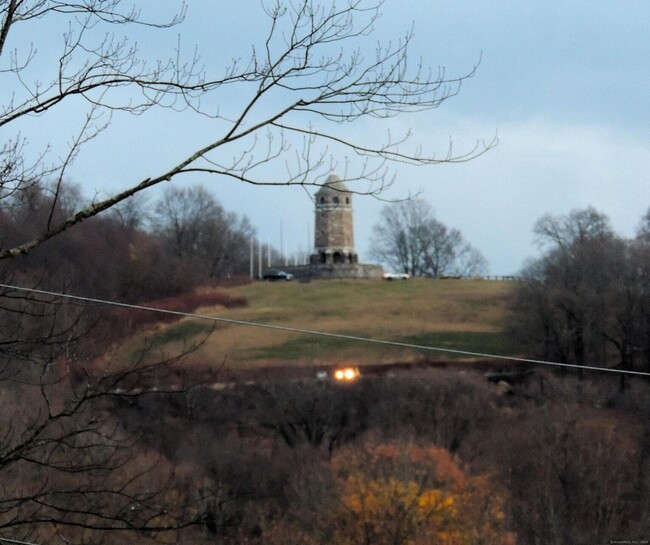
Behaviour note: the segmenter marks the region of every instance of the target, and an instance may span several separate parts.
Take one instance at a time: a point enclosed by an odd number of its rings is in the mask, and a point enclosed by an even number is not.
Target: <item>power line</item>
[[[9,285],[0,283],[0,288],[2,288],[77,301],[112,306],[134,310],[138,310],[216,322],[275,330],[324,337],[420,350],[425,351],[494,359],[514,362],[579,369],[640,376],[650,376],[650,372],[646,372],[611,368],[593,365],[584,365],[494,354],[430,346],[389,340],[375,339],[367,337],[299,328],[288,326],[271,324],[206,315],[195,313],[171,310],[75,295],[33,288]]]
[[[7,543],[17,545],[40,545],[35,543],[22,541],[6,538],[0,537],[0,543]]]

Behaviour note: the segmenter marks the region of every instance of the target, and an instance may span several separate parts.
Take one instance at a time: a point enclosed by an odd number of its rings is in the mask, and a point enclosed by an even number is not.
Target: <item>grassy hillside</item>
[[[244,308],[226,309],[221,306],[207,306],[199,309],[198,313],[233,319],[409,343],[469,351],[509,354],[511,350],[503,333],[505,308],[504,301],[511,284],[507,282],[489,281],[412,279],[408,281],[337,281],[257,283],[230,289],[228,294],[247,298],[248,306]],[[217,323],[214,330],[204,343],[190,358],[190,362],[246,368],[280,364],[318,365],[339,363],[345,361],[363,364],[414,360],[423,358],[452,359],[453,355],[339,339],[239,325]],[[204,337],[212,327],[211,322],[188,319],[169,325],[161,325],[145,334],[150,350],[175,349]],[[129,348],[134,349],[143,342],[143,336],[129,342]]]

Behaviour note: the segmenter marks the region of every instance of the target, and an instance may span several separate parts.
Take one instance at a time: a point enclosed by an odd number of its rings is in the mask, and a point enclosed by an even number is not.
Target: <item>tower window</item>
[[[321,196],[320,199],[320,204],[324,204],[325,202],[325,197]]]
[[[350,198],[348,197],[346,197],[346,204],[350,204]]]
[[[338,205],[339,203],[339,199],[336,195],[334,198],[333,196],[333,203]]]

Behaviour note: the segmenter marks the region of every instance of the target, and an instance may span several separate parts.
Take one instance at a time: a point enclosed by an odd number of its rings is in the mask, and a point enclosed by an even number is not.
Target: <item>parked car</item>
[[[406,280],[410,278],[410,275],[406,273],[384,273],[383,275],[383,279],[386,280],[390,280],[399,279]]]
[[[290,281],[294,279],[294,275],[293,274],[282,271],[268,270],[263,276],[263,280],[270,281]]]

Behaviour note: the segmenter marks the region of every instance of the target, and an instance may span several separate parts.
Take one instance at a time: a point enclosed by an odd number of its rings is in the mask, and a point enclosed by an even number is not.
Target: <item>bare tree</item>
[[[119,420],[112,416],[117,403],[144,395],[153,375],[172,392],[183,393],[182,385],[172,382],[171,368],[183,353],[146,359],[136,357],[127,362],[113,362],[109,370],[101,368],[94,357],[91,331],[97,311],[77,302],[65,302],[53,296],[3,288],[0,296],[4,325],[0,334],[0,438],[0,534],[24,540],[45,542],[55,536],[67,543],[110,543],[109,533],[118,532],[132,543],[143,532],[174,532],[201,523],[200,501],[186,492],[174,477],[173,467],[157,453],[142,443],[139,431],[127,431]]]
[[[476,66],[463,76],[449,78],[444,71],[433,72],[408,57],[413,33],[407,32],[402,39],[379,44],[373,54],[365,53],[382,3],[365,0],[349,0],[340,4],[310,0],[264,4],[269,29],[253,46],[248,60],[238,60],[214,73],[204,70],[197,55],[184,59],[180,44],[173,59],[141,59],[137,44],[138,29],[162,29],[182,24],[186,5],[169,21],[155,22],[121,0],[89,0],[83,3],[48,0],[1,0],[0,5],[0,84],[5,91],[0,111],[0,125],[8,135],[0,148],[0,201],[4,202],[47,177],[53,179],[55,202],[64,184],[64,178],[91,140],[110,128],[111,116],[142,113],[161,108],[180,110],[214,123],[214,135],[169,168],[163,167],[138,183],[128,184],[125,190],[76,208],[66,219],[48,221],[44,228],[11,247],[0,248],[0,257],[5,258],[24,253],[66,229],[150,187],[189,173],[202,173],[259,185],[320,185],[337,163],[333,157],[353,154],[359,161],[337,168],[347,181],[367,181],[357,191],[376,195],[391,179],[389,165],[395,162],[422,165],[467,161],[489,149],[495,142],[477,143],[476,147],[460,154],[451,148],[441,157],[414,144],[409,152],[408,134],[398,138],[388,135],[383,143],[375,144],[350,137],[345,125],[367,118],[384,118],[434,109],[458,92],[464,79],[473,75]],[[21,122],[31,116],[40,115],[42,127],[65,106],[73,104],[77,112],[85,107],[85,118],[60,159],[46,150],[34,150],[20,132]],[[32,30],[40,20],[56,22],[62,19],[68,26],[59,45],[38,46],[39,35]],[[227,94],[247,98],[228,112],[212,106]],[[282,165],[284,173],[273,179],[271,166]],[[23,45],[25,36],[34,41],[31,47]],[[52,61],[44,52],[57,54]],[[123,38],[113,30],[118,27]]]
[[[545,215],[536,222],[534,229],[538,242],[540,246],[554,246],[568,252],[573,245],[595,240],[600,240],[611,237],[613,233],[609,220],[606,216],[592,207],[588,207],[584,209],[577,209],[564,216]]]
[[[650,209],[643,218],[635,240],[631,243],[630,258],[632,263],[631,272],[631,277],[637,297],[637,303],[635,317],[636,328],[638,332],[638,349],[641,355],[641,360],[644,370],[650,371]]]
[[[542,257],[530,263],[522,273],[522,282],[516,286],[513,302],[513,329],[528,348],[545,357],[582,364],[613,366],[625,369],[636,369],[641,354],[647,353],[647,305],[648,251],[642,235],[633,241],[620,239],[612,230],[607,217],[591,208],[575,210],[566,216],[545,216],[534,226],[542,244],[548,248]]]
[[[650,210],[649,208],[643,217],[639,225],[637,232],[637,239],[646,243],[650,243]]]
[[[417,274],[424,270],[424,264],[419,239],[420,231],[431,212],[427,204],[422,200],[418,199],[407,203],[397,203],[393,206],[384,206],[381,213],[381,219],[373,228],[373,235],[371,241],[371,253],[373,257],[387,264],[396,270],[410,274]]]
[[[437,278],[446,275],[463,275],[480,274],[485,271],[486,263],[480,252],[464,241],[460,230],[449,228],[435,218],[432,208],[427,202],[420,198],[386,205],[382,210],[380,221],[374,226],[371,244],[371,251],[374,257],[396,270],[416,276],[429,276]]]
[[[171,187],[167,188],[156,206],[156,217],[154,221],[154,227],[167,242],[170,250],[179,257],[187,257],[194,256],[204,248],[203,239],[208,235],[206,231],[210,223],[221,218],[224,214],[224,210],[204,187],[198,185],[188,188],[179,188]]]
[[[122,201],[111,208],[110,215],[115,220],[132,235],[138,231],[143,229],[150,224],[150,214],[147,209],[148,201],[147,197],[145,193],[140,193],[127,200]]]
[[[545,351],[545,356],[556,357],[582,365],[592,361],[605,361],[605,340],[602,333],[607,311],[603,296],[611,282],[609,278],[613,271],[604,261],[615,240],[612,231],[605,227],[608,219],[589,210],[583,211],[574,211],[569,216],[560,218],[544,217],[536,224],[535,231],[541,236],[540,243],[551,242],[551,249],[538,262],[532,263],[522,275],[524,282],[518,295],[517,314],[529,312],[540,321],[535,327]],[[539,296],[524,299],[533,285]],[[512,324],[518,327],[531,322],[529,318],[519,323],[517,318]],[[594,222],[582,222],[589,216]]]
[[[250,241],[254,234],[253,228],[246,217],[239,217],[235,212],[227,213],[213,196],[201,184],[186,188],[168,187],[156,204],[156,213],[153,219],[153,228],[163,239],[172,254],[202,269],[207,278],[246,273],[249,265],[249,253]]]
[[[202,524],[202,504],[210,498],[196,497],[193,490],[174,477],[174,467],[143,440],[143,429],[125,430],[125,421],[115,416],[116,407],[150,395],[154,383],[182,396],[185,385],[174,373],[174,366],[185,351],[172,354],[167,347],[144,347],[143,353],[132,352],[126,357],[111,357],[109,347],[131,330],[125,315],[77,300],[68,301],[50,293],[73,287],[78,294],[92,289],[93,297],[112,296],[128,299],[128,288],[135,289],[137,298],[151,296],[142,286],[154,284],[164,275],[167,289],[173,282],[164,263],[139,281],[134,266],[141,259],[152,265],[137,234],[124,239],[126,228],[110,218],[91,218],[88,227],[68,231],[25,256],[0,263],[0,413],[0,536],[43,543],[55,537],[67,543],[110,543],[115,531],[134,544],[141,532],[177,532],[187,526]],[[46,220],[50,210],[56,213],[74,201],[76,191],[62,190],[57,208],[50,207],[52,195],[33,186],[22,205],[0,213],[4,225],[20,232]],[[1,241],[16,235],[2,231]],[[10,285],[25,286],[17,290]]]
[[[293,448],[305,443],[317,448],[325,448],[330,454],[337,448],[353,439],[366,429],[368,408],[358,392],[350,390],[342,391],[332,385],[315,384],[311,385],[305,384],[299,388],[289,385],[277,385],[257,391],[251,397],[259,413],[257,418],[262,427],[283,440],[286,445]]]
[[[467,243],[465,243],[456,251],[455,274],[458,276],[468,277],[486,274],[488,267],[488,261],[479,250]]]
[[[505,431],[497,454],[503,461],[503,476],[512,495],[509,507],[516,521],[518,538],[523,543],[585,543],[625,531],[635,534],[641,529],[634,526],[645,517],[637,515],[634,470],[639,462],[639,449],[614,447],[614,445],[634,445],[638,439],[638,431],[630,427],[625,419],[617,418],[606,425],[611,416],[587,406],[557,401],[552,405],[528,409],[517,414],[520,428]]]

